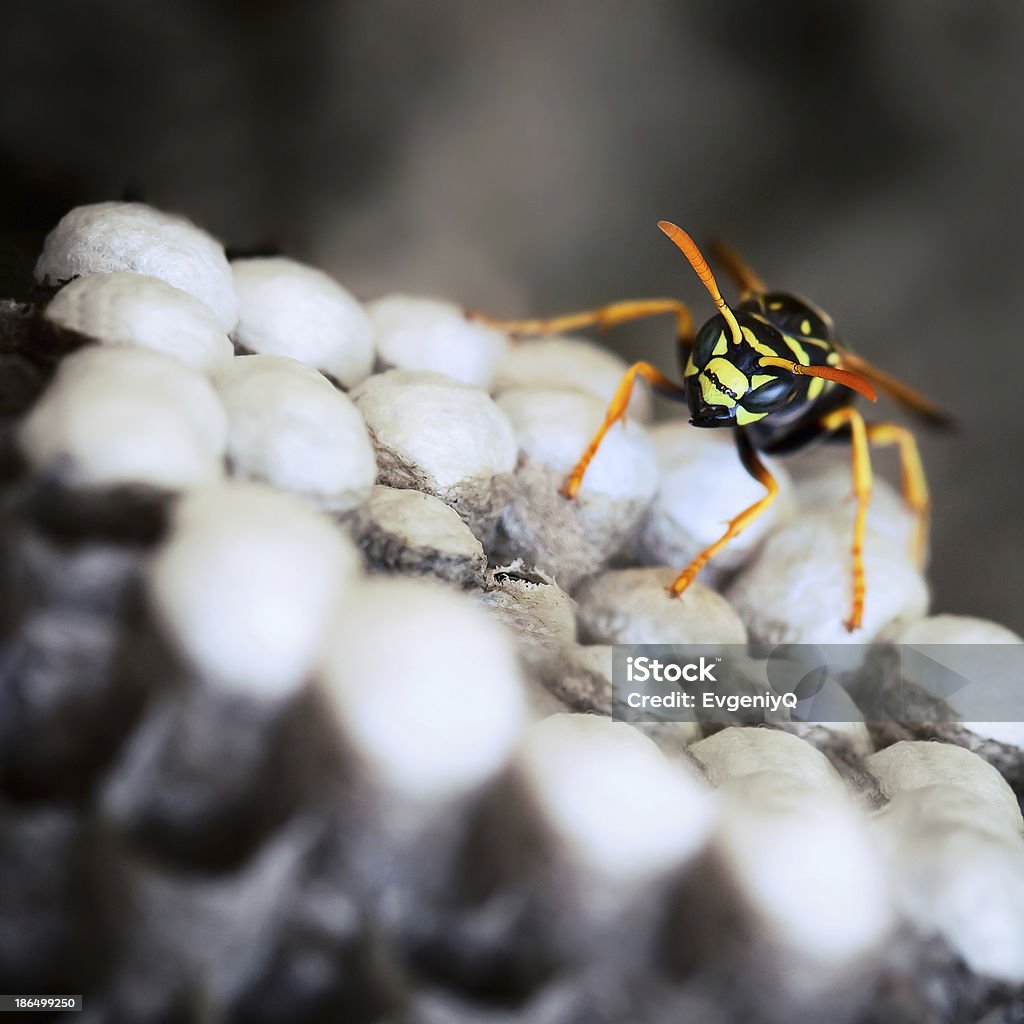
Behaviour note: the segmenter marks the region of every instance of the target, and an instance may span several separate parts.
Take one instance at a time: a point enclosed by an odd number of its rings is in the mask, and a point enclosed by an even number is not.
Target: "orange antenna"
[[[729,325],[734,343],[739,344],[742,339],[741,329],[735,315],[723,298],[710,268],[691,237],[684,231],[673,223],[664,220],[658,222],[658,226],[683,253],[710,294],[716,306]]]
[[[808,366],[782,358],[772,357],[763,357],[759,360],[760,366],[781,368],[797,375],[805,375],[825,379],[851,389],[857,392],[873,402],[877,401],[877,396],[872,385],[865,377],[849,371],[829,366]]]

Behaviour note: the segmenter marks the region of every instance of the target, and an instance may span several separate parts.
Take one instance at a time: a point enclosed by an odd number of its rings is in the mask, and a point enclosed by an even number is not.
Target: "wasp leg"
[[[867,425],[867,434],[870,444],[880,446],[897,445],[899,449],[903,496],[908,506],[915,513],[917,520],[911,547],[911,553],[919,567],[923,565],[928,543],[930,508],[930,496],[917,442],[910,430],[903,426],[887,423]]]
[[[613,396],[602,424],[577,464],[561,488],[561,493],[568,498],[576,498],[587,469],[607,433],[616,422],[624,419],[636,377],[641,377],[653,386],[656,390],[672,395],[685,394],[684,388],[676,384],[647,362],[636,362],[624,375]]]
[[[714,259],[722,265],[728,275],[741,291],[741,300],[745,300],[753,294],[765,294],[769,289],[765,283],[737,252],[721,240],[714,240],[711,246],[711,252]]]
[[[696,556],[687,568],[682,571],[670,588],[670,595],[679,596],[686,590],[710,559],[762,514],[774,501],[778,492],[778,484],[761,461],[751,443],[742,431],[736,431],[736,442],[741,461],[751,476],[766,488],[766,494],[730,521],[724,534],[716,541]]]
[[[544,319],[500,320],[477,312],[467,313],[469,317],[512,334],[523,335],[556,334],[596,324],[601,331],[630,321],[662,314],[673,314],[676,319],[677,342],[689,347],[693,340],[693,326],[691,313],[686,305],[674,299],[642,299],[619,301],[593,309]]]
[[[850,406],[836,410],[822,419],[821,424],[826,431],[833,431],[849,425],[851,433],[853,493],[857,502],[852,549],[853,567],[853,590],[851,614],[845,624],[848,631],[852,632],[861,626],[865,594],[865,579],[863,559],[863,551],[867,512],[872,490],[872,474],[868,442],[868,430],[860,412]]]

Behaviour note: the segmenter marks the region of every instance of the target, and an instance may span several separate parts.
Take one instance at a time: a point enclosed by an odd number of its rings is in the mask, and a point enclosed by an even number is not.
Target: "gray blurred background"
[[[107,198],[139,198],[189,215],[243,252],[280,250],[321,265],[362,296],[398,289],[429,292],[508,316],[562,311],[623,297],[678,294],[705,317],[711,308],[694,275],[654,225],[657,218],[675,219],[699,239],[724,234],[773,285],[805,293],[831,312],[849,344],[947,404],[962,421],[957,435],[921,437],[935,500],[934,609],[982,615],[1024,632],[1021,452],[1024,427],[1024,317],[1019,300],[1024,266],[1023,6],[1010,0],[926,0],[685,2],[499,2],[386,0],[356,2],[73,2],[5,4],[0,46],[0,281],[6,294],[24,295],[41,237],[71,204]],[[676,370],[667,321],[623,329],[613,339],[624,355]],[[875,461],[892,469],[892,452]]]

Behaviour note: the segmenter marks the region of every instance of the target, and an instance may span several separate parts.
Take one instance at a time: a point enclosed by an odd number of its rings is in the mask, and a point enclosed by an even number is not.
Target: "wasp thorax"
[[[786,350],[781,334],[768,323],[744,313],[736,313],[742,336],[739,342],[734,341],[729,326],[723,316],[717,315],[708,321],[698,333],[684,370],[687,398],[693,425],[701,427],[742,426],[753,423],[792,401],[796,394],[798,384],[790,373],[761,365],[764,357],[777,357]]]

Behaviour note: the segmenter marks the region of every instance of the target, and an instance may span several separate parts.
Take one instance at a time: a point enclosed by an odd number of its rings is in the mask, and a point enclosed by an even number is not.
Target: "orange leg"
[[[741,291],[741,300],[745,299],[755,293],[765,294],[769,289],[763,280],[756,274],[736,251],[720,240],[716,240],[711,247],[712,254],[715,260],[722,264],[727,273]]]
[[[829,432],[848,425],[851,430],[853,493],[857,502],[852,549],[853,565],[853,593],[851,614],[845,624],[848,631],[852,632],[861,626],[865,595],[865,579],[863,559],[863,551],[867,512],[872,490],[872,475],[868,443],[868,429],[859,411],[850,406],[835,411],[822,419],[821,424]]]
[[[779,486],[766,467],[759,459],[753,447],[742,432],[737,432],[736,437],[741,460],[751,476],[766,488],[766,494],[730,521],[721,537],[695,557],[688,567],[682,571],[669,590],[670,596],[679,596],[687,589],[709,560],[760,516],[775,501]]]
[[[558,334],[596,324],[601,331],[634,320],[662,314],[672,314],[676,317],[678,341],[690,346],[693,339],[692,315],[686,305],[674,299],[644,299],[620,301],[589,310],[543,319],[501,320],[476,312],[466,314],[472,319],[480,321],[512,334],[523,335]]]
[[[674,394],[684,394],[684,389],[670,380],[648,362],[636,362],[626,373],[619,384],[611,400],[603,423],[561,489],[561,493],[568,498],[576,498],[587,469],[607,433],[616,422],[624,419],[635,381],[638,375],[657,389]]]
[[[903,495],[907,504],[918,518],[912,541],[911,553],[919,567],[923,565],[928,543],[930,508],[930,496],[916,440],[908,428],[895,424],[867,424],[867,436],[871,444],[880,446],[897,445],[899,449]]]

